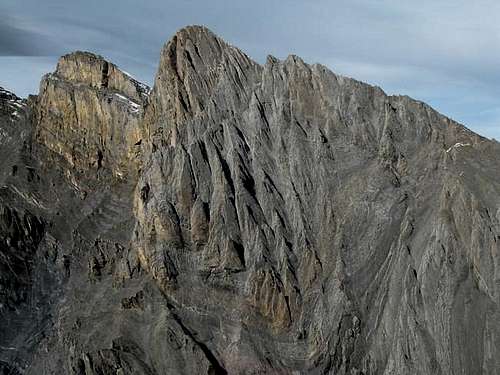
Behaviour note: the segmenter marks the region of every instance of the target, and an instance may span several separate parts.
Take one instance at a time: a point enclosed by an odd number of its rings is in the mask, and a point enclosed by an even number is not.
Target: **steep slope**
[[[0,370],[31,374],[294,374],[496,374],[500,369],[500,254],[500,145],[477,135],[420,102],[402,96],[388,96],[380,89],[333,73],[321,65],[308,65],[294,55],[282,61],[270,56],[263,67],[201,26],[182,28],[163,48],[158,72],[152,92],[98,56],[79,52],[62,58],[55,72],[43,78],[40,95],[25,102],[7,93],[0,94],[2,143],[11,148],[0,154],[3,214],[1,224],[2,313],[4,334],[0,340]]]
[[[62,57],[59,61],[56,71],[43,77],[35,113],[37,126],[35,137],[37,141],[56,154],[64,156],[66,160],[80,172],[92,169],[98,173],[101,168],[111,170],[117,177],[124,177],[136,157],[135,146],[142,138],[141,123],[141,114],[149,93],[149,88],[123,73],[118,68],[101,57],[89,53],[77,52]]]

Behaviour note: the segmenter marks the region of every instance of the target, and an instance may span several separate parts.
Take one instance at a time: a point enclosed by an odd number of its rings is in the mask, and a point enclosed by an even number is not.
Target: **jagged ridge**
[[[20,320],[14,326],[20,331],[0,341],[0,367],[26,369],[26,373],[70,373],[74,374],[253,373],[416,374],[495,373],[500,366],[496,355],[500,332],[495,322],[499,319],[498,269],[500,230],[499,144],[485,139],[409,97],[387,96],[381,89],[335,74],[320,65],[308,65],[295,55],[282,61],[270,56],[262,67],[202,26],[182,28],[164,47],[152,94],[102,58],[85,52],[62,57],[55,72],[43,79],[39,98],[31,101],[22,118],[0,122],[1,130],[14,124],[31,129],[25,122],[32,111],[33,137],[25,136],[30,147],[15,150],[6,167],[14,160],[30,160],[30,170],[3,168],[1,201],[34,218],[45,234],[25,259],[38,265],[26,271],[25,280],[36,274],[47,278],[46,286],[26,285],[43,309],[35,313],[21,301],[13,306],[19,316],[33,316],[44,337],[36,339]],[[12,345],[20,359],[9,357],[7,347]],[[13,317],[3,308],[2,317]]]

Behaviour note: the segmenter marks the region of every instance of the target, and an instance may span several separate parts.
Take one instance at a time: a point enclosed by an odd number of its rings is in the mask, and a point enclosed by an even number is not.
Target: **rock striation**
[[[262,66],[203,27],[191,26],[180,30],[164,47],[152,91],[97,55],[79,52],[62,57],[55,72],[43,77],[39,95],[25,100],[0,90],[0,229],[0,325],[0,370],[6,373],[91,375],[96,374],[496,374],[500,369],[500,165],[500,144],[482,137],[418,101],[405,96],[387,96],[381,89],[334,73],[320,64],[310,65],[293,55],[282,61],[270,56]]]
[[[62,156],[79,172],[92,170],[96,172],[105,166],[117,177],[124,177],[130,170],[132,165],[137,166],[137,144],[142,140],[141,115],[148,98],[149,88],[135,80],[101,57],[85,52],[77,52],[61,57],[55,72],[47,75],[42,80],[35,114],[37,126],[34,136],[39,143],[56,154]]]

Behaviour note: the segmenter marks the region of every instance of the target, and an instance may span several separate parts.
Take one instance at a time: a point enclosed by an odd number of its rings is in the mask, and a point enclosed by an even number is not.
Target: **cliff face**
[[[188,27],[179,31],[163,48],[154,89],[150,91],[102,58],[83,52],[62,57],[55,72],[43,78],[39,96],[25,102],[8,93],[0,92],[1,168],[1,305],[0,370],[31,374],[292,374],[496,374],[500,369],[500,283],[500,144],[483,138],[409,97],[387,96],[381,89],[335,74],[320,65],[308,65],[294,55],[281,62],[270,56],[262,67],[203,27]]]
[[[79,172],[91,170],[96,172],[105,167],[118,177],[124,177],[130,170],[136,158],[137,144],[142,138],[141,123],[142,113],[149,94],[149,88],[120,71],[117,67],[98,56],[89,53],[78,52],[61,57],[54,73],[46,75],[42,80],[35,114],[37,126],[34,134],[36,141],[58,155],[62,156]]]

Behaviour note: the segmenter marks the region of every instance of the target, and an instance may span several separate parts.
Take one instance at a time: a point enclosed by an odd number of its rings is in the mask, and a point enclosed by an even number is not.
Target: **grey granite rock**
[[[163,48],[154,88],[150,91],[99,56],[80,52],[61,58],[56,72],[43,78],[39,95],[24,101],[5,91],[0,92],[0,305],[0,370],[8,373],[44,374],[497,374],[500,370],[500,144],[477,135],[420,102],[407,97],[386,95],[381,89],[335,74],[319,64],[309,65],[294,55],[282,61],[270,56],[263,67],[203,27],[193,26],[180,30]]]

